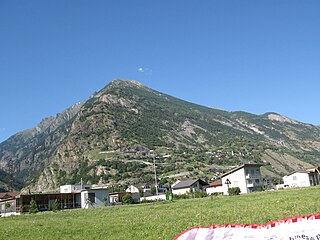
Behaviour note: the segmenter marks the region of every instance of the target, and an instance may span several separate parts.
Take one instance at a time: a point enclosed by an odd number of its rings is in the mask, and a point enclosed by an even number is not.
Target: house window
[[[297,180],[297,176],[293,176],[292,178],[293,180]]]
[[[95,203],[95,193],[88,193],[88,198],[91,203]]]
[[[247,182],[248,184],[252,184],[252,180],[250,178]]]

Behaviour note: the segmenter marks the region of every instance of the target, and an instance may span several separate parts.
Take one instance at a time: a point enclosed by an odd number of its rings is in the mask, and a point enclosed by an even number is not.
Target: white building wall
[[[60,193],[71,193],[75,192],[80,191],[83,189],[87,189],[91,187],[91,185],[87,184],[83,184],[81,190],[81,185],[66,185],[60,186]]]
[[[82,191],[81,194],[81,208],[86,208],[99,207],[103,207],[105,204],[109,205],[109,194],[107,190],[108,189],[89,189],[91,190]],[[89,205],[87,200],[89,197],[89,193],[94,193],[95,195],[94,203],[93,206]],[[107,199],[106,201],[103,199]]]
[[[140,198],[140,201],[147,200],[153,201],[160,200],[166,200],[166,195],[164,194],[160,195],[157,195],[145,197]]]
[[[222,184],[223,193],[226,195],[228,195],[228,185],[226,184],[227,178],[230,182],[229,187],[239,187],[241,192],[241,194],[248,193],[248,190],[246,184],[245,172],[244,168],[242,168],[222,178]]]
[[[181,195],[186,193],[190,193],[190,188],[184,188],[180,189],[172,189],[172,194],[177,195]]]
[[[217,186],[215,187],[208,187],[206,188],[206,192],[209,196],[210,195],[214,193],[223,193],[223,186]]]
[[[261,174],[260,167],[251,166],[247,166],[227,175],[222,178],[222,182],[223,186],[222,185],[223,192],[226,196],[228,193],[228,186],[226,182],[228,178],[230,182],[229,187],[239,187],[242,195],[243,194],[249,193],[252,191],[257,187],[262,187],[263,183]]]
[[[139,189],[136,187],[132,185],[130,185],[126,190],[126,192],[137,193],[139,193]]]
[[[309,187],[310,185],[310,181],[309,174],[307,173],[296,172],[288,176],[283,177],[284,185],[288,185],[290,187]]]

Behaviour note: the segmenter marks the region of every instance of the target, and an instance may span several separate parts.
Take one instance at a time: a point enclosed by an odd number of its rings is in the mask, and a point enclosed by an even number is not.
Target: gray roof
[[[173,185],[172,189],[176,189],[185,188],[189,187],[196,183],[198,180],[200,185],[205,186],[209,184],[204,181],[200,179],[187,179],[189,180],[184,180],[180,182],[174,186]]]

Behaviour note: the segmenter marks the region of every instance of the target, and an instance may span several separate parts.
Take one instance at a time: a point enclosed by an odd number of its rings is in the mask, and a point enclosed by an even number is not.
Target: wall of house
[[[81,185],[83,186],[79,185],[66,185],[60,186],[60,193],[71,193],[82,190],[83,189],[87,189],[91,187],[91,185],[85,184]]]
[[[0,204],[0,217],[3,216],[10,216],[17,215],[20,213],[17,213],[16,205],[16,201],[14,198],[13,200],[1,201]],[[11,206],[6,206],[6,204],[8,204]]]
[[[126,189],[126,192],[137,193],[139,193],[139,189],[136,187],[132,185],[130,186]]]
[[[248,190],[248,192],[261,191],[262,189],[263,183],[261,174],[260,167],[254,167],[249,166],[244,168],[246,181],[246,186]]]
[[[221,186],[218,186],[214,187],[208,187],[206,188],[206,192],[209,196],[210,195],[214,193],[223,193],[223,187]]]
[[[222,189],[224,194],[227,195],[228,195],[228,186],[226,183],[226,182],[228,178],[230,182],[229,187],[239,187],[241,191],[241,195],[242,194],[248,193],[248,191],[246,183],[245,171],[244,168],[242,168],[222,178]]]
[[[186,188],[176,189],[172,189],[172,194],[176,195],[180,195],[188,193],[190,193],[190,187]]]
[[[105,204],[109,205],[109,194],[107,190],[101,190],[89,189],[91,190],[82,191],[81,194],[81,208],[86,208],[99,207],[103,207]],[[89,194],[94,192],[95,196],[93,205],[90,205],[87,200],[89,198]],[[106,199],[108,200],[105,200]]]
[[[283,177],[284,185],[288,185],[290,187],[309,187],[310,185],[310,183],[309,174],[307,173],[296,172],[288,176]]]
[[[160,195],[157,195],[145,197],[140,198],[140,201],[147,200],[151,201],[162,200],[166,200],[166,195],[164,194]]]

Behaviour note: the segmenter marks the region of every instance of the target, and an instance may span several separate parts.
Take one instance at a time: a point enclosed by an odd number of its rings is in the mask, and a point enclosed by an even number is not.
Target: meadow
[[[296,216],[320,213],[320,187],[310,187],[312,188],[293,189],[247,194],[249,195],[208,197],[200,199],[179,200],[171,202],[162,202],[90,209],[67,210],[55,212],[45,212],[4,218],[0,218],[0,239],[109,239],[172,239],[182,231],[195,226],[208,226],[214,224],[241,223],[266,223],[274,220]]]

